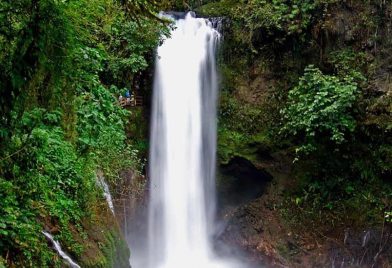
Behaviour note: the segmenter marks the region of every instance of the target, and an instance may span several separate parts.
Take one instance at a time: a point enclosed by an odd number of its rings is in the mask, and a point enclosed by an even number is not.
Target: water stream
[[[47,232],[43,231],[42,233],[46,236],[45,237],[49,239],[53,245],[58,254],[69,264],[71,268],[81,268],[77,263],[73,261],[71,257],[66,254],[62,249],[58,241],[54,240],[53,236]]]
[[[103,194],[113,215],[115,215],[115,213],[113,201],[110,191],[109,186],[106,181],[104,176],[102,175],[97,175],[97,183],[102,190],[103,190]]]
[[[149,223],[148,234],[149,239],[147,268],[193,268],[232,267],[228,263],[217,259],[214,253],[211,240],[213,232],[215,208],[216,125],[217,77],[215,58],[216,50],[220,35],[208,20],[194,17],[190,12],[185,18],[176,20],[175,27],[170,36],[158,49],[154,84],[153,107],[151,127],[150,174],[151,178],[150,185]]]

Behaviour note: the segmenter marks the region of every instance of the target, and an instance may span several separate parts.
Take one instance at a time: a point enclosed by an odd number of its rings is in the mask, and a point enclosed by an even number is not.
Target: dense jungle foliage
[[[167,26],[155,16],[163,3],[159,1],[126,0],[122,1],[102,0],[74,0],[68,1],[46,0],[1,0],[0,5],[0,197],[0,267],[62,267],[62,261],[50,247],[42,233],[43,230],[51,231],[67,251],[73,255],[83,267],[111,267],[116,257],[110,258],[110,249],[121,239],[115,226],[106,226],[104,238],[91,233],[91,225],[100,225],[103,200],[102,191],[96,184],[96,171],[100,170],[114,185],[119,170],[124,167],[141,168],[135,148],[126,135],[125,129],[130,113],[117,105],[117,97],[135,84],[134,77],[148,66],[148,62],[161,37],[167,33]],[[95,243],[96,252],[89,256],[88,245]],[[128,262],[126,250],[123,259]]]

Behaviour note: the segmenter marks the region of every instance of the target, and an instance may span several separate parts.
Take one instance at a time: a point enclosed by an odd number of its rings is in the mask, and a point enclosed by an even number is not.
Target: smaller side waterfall
[[[73,261],[70,256],[67,255],[62,249],[58,241],[54,240],[53,236],[47,232],[43,231],[42,233],[44,234],[46,238],[50,240],[53,245],[55,249],[58,253],[64,260],[68,262],[71,268],[81,268],[78,264]]]
[[[106,179],[102,176],[98,175],[97,177],[97,181],[98,185],[102,188],[104,196],[106,199],[109,207],[113,214],[115,214],[113,202],[109,187],[105,180]]]

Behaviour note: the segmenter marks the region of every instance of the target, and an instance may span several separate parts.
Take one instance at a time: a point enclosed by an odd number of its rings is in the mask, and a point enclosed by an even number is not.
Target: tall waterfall
[[[228,267],[215,260],[210,239],[211,237],[215,204],[216,120],[217,82],[215,51],[220,36],[208,20],[194,17],[189,13],[185,18],[177,20],[170,37],[159,47],[155,73],[151,135],[150,168],[149,245],[149,268],[189,268]]]

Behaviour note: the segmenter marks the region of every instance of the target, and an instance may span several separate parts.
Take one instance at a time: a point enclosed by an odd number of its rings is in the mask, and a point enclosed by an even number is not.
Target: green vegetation
[[[253,0],[251,1],[244,1],[235,8],[233,14],[237,21],[240,27],[245,25],[248,35],[245,41],[252,43],[255,34],[259,31],[265,31],[266,35],[276,36],[275,40],[281,42],[288,36],[295,34],[302,34],[310,25],[314,19],[314,14],[317,8],[320,8],[322,4],[318,1],[310,0],[305,1],[301,0],[290,1],[280,0],[274,0],[270,1],[266,0]],[[276,37],[281,34],[283,37]]]
[[[251,49],[255,54],[268,47],[272,47],[277,48],[287,43],[305,42],[309,40],[309,31],[312,25],[316,24],[320,18],[327,15],[328,6],[337,1],[333,0],[297,0],[293,1],[279,0],[244,0],[238,1],[226,0],[222,0],[204,5],[197,9],[202,14],[212,16],[224,16],[230,18],[232,27],[232,36],[229,36],[245,50]],[[261,41],[266,38],[271,43]]]
[[[126,168],[140,169],[141,164],[136,148],[127,138],[125,130],[130,113],[116,105],[118,95],[137,82],[134,75],[147,67],[150,56],[167,29],[155,16],[161,4],[156,1],[73,0],[69,1],[41,0],[0,1],[0,196],[2,203],[0,210],[0,266],[19,267],[61,267],[62,262],[49,246],[41,231],[45,229],[52,232],[66,250],[85,267],[109,267],[113,265],[110,255],[114,253],[116,249],[104,250],[121,239],[115,226],[109,223],[106,227],[98,223],[108,221],[100,219],[109,217],[100,206],[104,201],[101,190],[97,185],[95,171],[102,170],[109,181],[115,186],[119,170]],[[94,234],[89,226],[96,224],[102,227],[102,235]],[[119,262],[128,260],[128,252],[123,250],[123,254],[116,257]],[[86,254],[90,248],[96,248],[92,254]],[[85,246],[91,244],[98,243],[99,247]]]
[[[296,150],[300,152],[306,153],[316,149],[318,143],[323,143],[332,146],[331,142],[337,145],[347,141],[346,136],[354,131],[356,124],[354,117],[350,114],[358,93],[358,87],[351,76],[345,77],[343,81],[334,76],[323,75],[320,70],[311,65],[305,69],[305,75],[300,78],[298,86],[289,91],[288,100],[288,107],[282,110],[283,118],[285,122],[282,132],[292,136],[304,137],[303,145]]]
[[[219,134],[218,147],[218,155],[221,162],[226,164],[233,156],[242,156],[253,159],[256,152],[261,150],[268,152],[270,145],[268,139],[267,134],[262,132],[264,119],[263,114],[266,110],[261,107],[255,107],[251,105],[241,105],[240,102],[227,93],[222,93],[220,107],[220,115],[221,121],[219,122],[220,126],[218,130]]]
[[[236,6],[239,2],[235,0],[223,0],[218,2],[211,1],[211,3],[206,4],[199,7],[195,10],[200,13],[207,16],[217,17],[224,16],[230,16],[233,6]]]
[[[225,16],[230,27],[224,28],[224,41],[222,45],[220,62],[223,88],[219,118],[218,156],[221,163],[227,163],[233,156],[242,156],[261,166],[268,160],[265,155],[287,155],[293,163],[287,163],[293,170],[289,189],[284,190],[286,200],[281,209],[286,219],[298,227],[313,226],[315,232],[328,232],[332,230],[343,230],[347,226],[362,228],[381,227],[386,219],[392,205],[392,157],[391,123],[392,114],[388,63],[392,45],[386,36],[390,24],[387,18],[392,4],[376,1],[354,1],[348,2],[321,0],[297,1],[273,0],[261,0],[239,1],[221,0],[206,4],[198,9],[200,13],[216,16]]]

